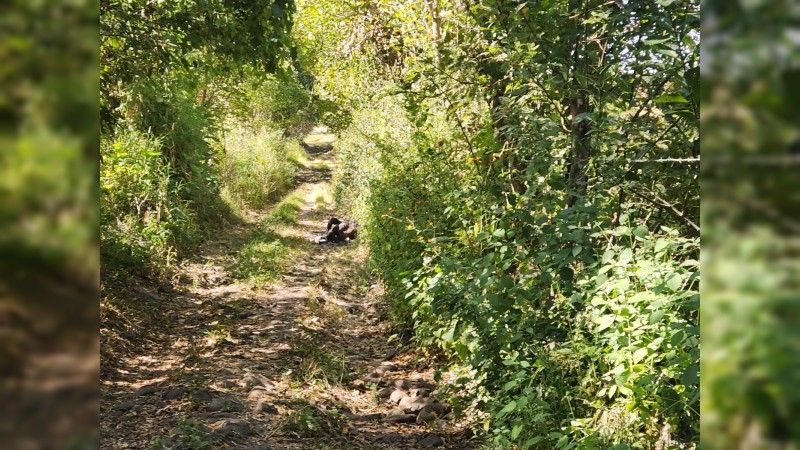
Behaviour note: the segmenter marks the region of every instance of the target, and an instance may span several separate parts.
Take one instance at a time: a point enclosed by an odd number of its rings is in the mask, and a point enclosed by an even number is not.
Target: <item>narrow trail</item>
[[[426,422],[398,410],[387,397],[407,395],[434,398],[436,391],[431,370],[387,342],[389,335],[386,306],[381,287],[370,276],[365,264],[366,250],[358,241],[333,245],[313,243],[333,212],[329,184],[335,158],[332,148],[333,137],[317,129],[303,141],[310,158],[298,174],[298,187],[270,211],[251,214],[243,224],[232,224],[200,248],[198,256],[180,267],[173,286],[153,286],[143,282],[131,287],[128,292],[160,308],[153,321],[160,326],[104,376],[101,422],[104,449],[358,449],[475,448],[459,424],[441,411]],[[275,278],[265,283],[235,276],[236,256],[261,223],[269,223],[269,230],[289,253]],[[292,212],[291,221],[269,222],[270,214],[282,207]]]

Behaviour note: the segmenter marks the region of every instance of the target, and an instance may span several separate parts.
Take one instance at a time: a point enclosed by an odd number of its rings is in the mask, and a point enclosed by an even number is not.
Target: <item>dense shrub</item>
[[[173,262],[178,247],[197,238],[197,223],[188,201],[182,199],[179,194],[181,187],[170,180],[170,165],[164,161],[162,140],[134,130],[120,130],[113,139],[104,139],[101,146],[103,161],[100,172],[101,188],[101,242],[104,255],[114,262],[157,269],[167,267]]]

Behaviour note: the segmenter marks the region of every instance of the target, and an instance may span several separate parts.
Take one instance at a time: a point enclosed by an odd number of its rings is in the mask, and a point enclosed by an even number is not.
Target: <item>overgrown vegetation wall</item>
[[[336,175],[337,199],[363,221],[375,271],[383,277],[393,302],[394,319],[413,327],[417,344],[450,357],[459,407],[483,414],[481,422],[497,446],[527,448],[663,448],[675,442],[693,446],[699,441],[699,196],[697,159],[692,150],[698,135],[698,4],[694,2],[545,2],[513,4],[489,1],[468,6],[447,1],[360,5],[299,3],[296,32],[305,47],[320,92],[351,106],[352,119],[335,146],[343,163]],[[342,68],[336,74],[327,69],[332,63]]]

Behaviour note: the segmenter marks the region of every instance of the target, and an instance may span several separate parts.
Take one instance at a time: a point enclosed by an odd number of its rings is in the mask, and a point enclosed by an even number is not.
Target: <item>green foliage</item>
[[[507,2],[486,0],[464,10],[448,2],[346,4],[334,1],[321,4],[299,3],[295,33],[308,67],[318,78],[317,90],[353,108],[352,121],[335,146],[343,162],[335,176],[336,201],[363,221],[372,266],[382,277],[393,300],[394,319],[413,324],[418,345],[448,355],[462,375],[457,389],[488,414],[484,430],[500,448],[647,448],[673,441],[696,446],[699,434],[698,232],[699,200],[698,172],[689,150],[698,135],[698,2]],[[346,20],[326,20],[333,13]]]
[[[216,0],[199,2],[191,1],[167,4],[156,0],[115,1],[101,2],[100,13],[102,38],[101,43],[101,103],[104,123],[114,123],[117,108],[129,84],[145,78],[157,78],[177,69],[212,73],[216,71],[225,72],[248,63],[272,73],[276,71],[290,58],[289,36],[292,26],[292,14],[295,4],[290,0],[262,0],[243,3],[233,3]]]
[[[265,283],[271,280],[281,273],[293,249],[308,243],[303,239],[291,237],[283,237],[274,230],[279,225],[293,224],[296,220],[302,204],[302,198],[296,194],[288,196],[272,209],[270,213],[253,231],[246,242],[237,253],[236,262],[232,273],[239,278],[248,279],[257,283]]]
[[[96,27],[86,26],[97,23],[97,3],[79,0],[67,6],[51,2],[32,3],[21,1],[6,2],[3,6],[4,23],[1,32],[0,53],[4,55],[0,87],[0,193],[3,199],[0,209],[0,226],[4,230],[0,242],[0,252],[13,271],[4,268],[5,273],[43,273],[88,290],[96,290],[99,270],[96,197],[97,193],[98,101],[97,73],[98,59]],[[59,303],[64,300],[54,297],[47,302]]]
[[[305,153],[297,141],[284,139],[279,132],[263,128],[253,133],[242,127],[231,127],[223,140],[225,152],[222,159],[221,172],[222,197],[238,210],[263,208],[283,194],[292,186],[298,164],[305,158]]]
[[[287,135],[310,127],[317,115],[312,95],[299,83],[291,65],[290,36],[294,6],[292,1],[268,0],[236,5],[217,1],[170,4],[147,0],[128,2],[112,1],[101,4],[101,101],[103,132],[103,250],[109,261],[163,272],[204,235],[247,208],[261,208],[289,188],[303,153],[298,144],[286,141],[276,129]]]
[[[104,256],[118,263],[157,269],[167,267],[172,263],[181,242],[191,241],[196,238],[196,226],[192,211],[188,208],[188,202],[179,198],[180,186],[175,186],[170,180],[170,168],[161,155],[162,140],[131,130],[124,130],[119,132],[114,140],[104,140],[101,147],[104,162],[100,171],[101,191],[101,246]]]

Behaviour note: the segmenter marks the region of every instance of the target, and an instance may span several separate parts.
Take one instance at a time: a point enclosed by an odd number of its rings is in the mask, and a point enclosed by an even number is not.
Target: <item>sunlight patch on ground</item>
[[[310,192],[306,200],[309,203],[314,204],[314,208],[318,211],[333,208],[333,198],[330,183],[321,183],[314,186],[314,187]]]
[[[315,132],[309,135],[303,139],[303,142],[308,145],[315,146],[327,146],[331,145],[335,140],[335,135],[331,134],[325,134],[324,131],[321,133],[317,133],[315,128]]]

